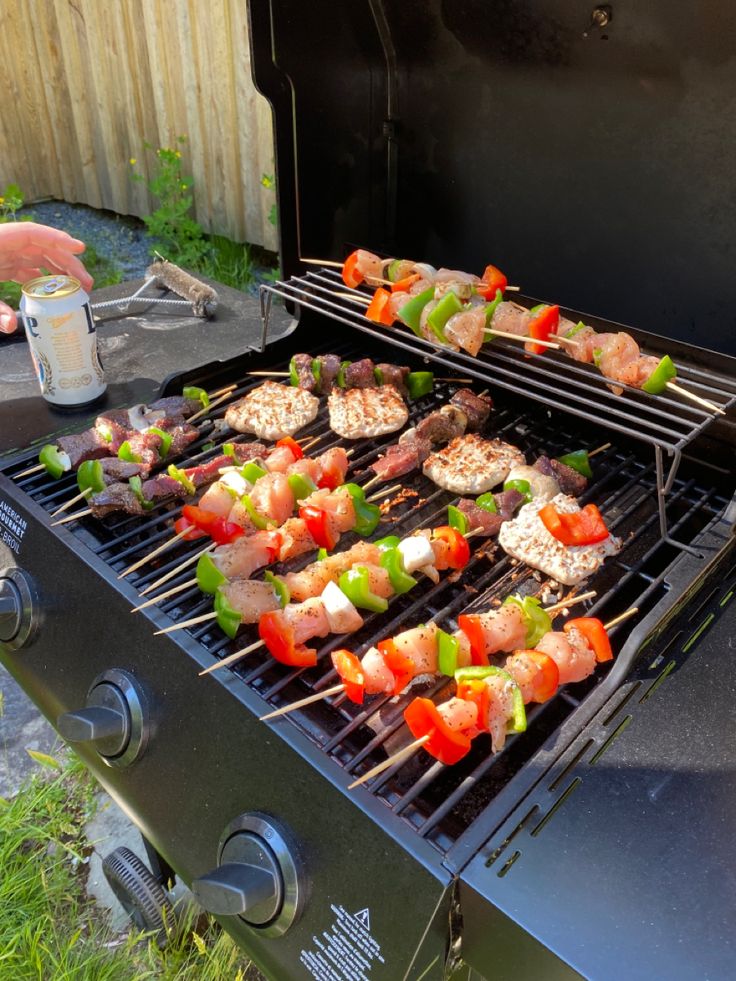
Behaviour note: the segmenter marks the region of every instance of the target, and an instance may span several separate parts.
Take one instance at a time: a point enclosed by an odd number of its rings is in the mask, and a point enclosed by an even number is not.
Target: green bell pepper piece
[[[320,547],[317,553],[317,561],[323,561],[327,558],[329,553],[325,547]]]
[[[503,294],[501,290],[497,289],[494,300],[487,304],[485,307],[486,318],[485,323],[486,328],[489,328],[494,314],[498,306],[503,299]]]
[[[387,570],[391,584],[396,594],[400,595],[409,591],[417,584],[417,580],[413,577],[405,572],[403,565],[401,554],[397,548],[382,550],[380,561],[381,566]]]
[[[603,354],[603,348],[593,348],[593,360],[596,367],[599,367]]]
[[[321,384],[321,362],[316,358],[312,360],[311,368],[313,377],[316,383],[316,384],[318,390]]]
[[[206,442],[201,448],[201,452],[208,452],[215,448],[216,444],[212,442]]]
[[[151,427],[148,431],[160,437],[161,442],[158,450],[160,459],[164,459],[168,454],[172,442],[172,438],[171,434],[157,427]]]
[[[378,386],[383,385],[383,372],[376,366],[374,369],[374,378]]]
[[[475,501],[476,505],[489,512],[490,513],[497,513],[497,507],[494,496],[492,492],[488,492],[479,496]]]
[[[224,444],[222,448],[223,454],[231,457],[235,459],[235,444],[231,442]]]
[[[398,536],[392,535],[378,540],[374,543],[382,552],[396,548],[399,544],[401,540]]]
[[[107,425],[101,422],[96,428],[99,434],[106,443],[111,443],[113,438],[113,433],[111,428]]]
[[[218,624],[228,637],[234,640],[241,623],[241,614],[231,606],[223,594],[219,590],[216,594],[214,602],[214,608],[217,615],[216,619]]]
[[[103,470],[99,460],[89,460],[82,463],[77,470],[77,481],[80,491],[85,491],[90,490],[96,494],[104,490],[105,484]]]
[[[128,440],[125,440],[120,446],[117,455],[119,459],[128,462],[137,463],[141,462],[141,457],[134,453]]]
[[[463,304],[454,292],[450,291],[440,298],[436,306],[429,315],[427,319],[427,323],[437,338],[441,341],[446,343],[447,339],[444,332],[444,328],[450,318],[464,309]]]
[[[541,303],[531,307],[529,313],[536,314],[546,308],[547,304]]]
[[[250,519],[257,529],[262,530],[275,526],[275,522],[268,517],[260,514],[256,509],[249,495],[245,494],[240,499],[247,512]]]
[[[209,553],[204,553],[200,557],[197,563],[196,572],[197,583],[201,591],[210,594],[215,595],[219,586],[229,581],[216,565]]]
[[[304,500],[317,490],[317,488],[313,481],[307,476],[297,473],[292,473],[287,478],[287,482],[293,494],[296,501]]]
[[[527,726],[526,712],[521,691],[518,685],[509,673],[498,667],[494,666],[483,667],[477,666],[471,666],[458,669],[454,674],[456,682],[460,682],[464,680],[481,680],[494,675],[502,678],[513,686],[513,693],[512,716],[507,725],[507,732],[522,732],[526,730]]]
[[[575,336],[587,327],[581,320],[575,326],[568,331],[565,335],[566,338],[571,338]]]
[[[153,501],[150,501],[144,498],[142,487],[142,482],[140,476],[137,475],[130,478],[129,482],[129,486],[140,503],[145,510],[151,510],[154,505]]]
[[[290,600],[290,591],[286,583],[279,577],[268,570],[264,574],[264,579],[271,584],[282,608],[286,607]]]
[[[459,648],[459,642],[457,638],[439,628],[437,632],[438,656],[438,666],[440,673],[449,677],[453,677],[457,670],[457,663]]]
[[[381,512],[379,507],[366,502],[364,490],[358,485],[353,483],[348,483],[341,486],[347,490],[351,497],[355,513],[355,524],[351,530],[364,537],[371,535],[375,530],[381,518]]]
[[[523,495],[525,504],[531,501],[533,496],[531,492],[531,487],[529,481],[521,479],[514,479],[505,482],[503,486],[503,491],[509,491],[513,490]]]
[[[392,282],[397,282],[399,277],[399,270],[402,260],[400,259],[394,259],[389,265],[386,272],[387,279]]]
[[[416,336],[421,337],[423,336],[420,329],[420,322],[421,314],[424,308],[434,297],[434,286],[414,296],[398,310],[398,317],[409,327]]]
[[[641,386],[642,390],[650,394],[659,394],[665,390],[667,383],[677,377],[677,370],[675,365],[669,355],[665,355],[660,361],[646,382]]]
[[[526,645],[527,649],[533,649],[543,636],[552,629],[551,618],[542,607],[539,600],[529,596],[522,598],[515,596],[509,596],[504,600],[504,605],[514,604],[520,607],[527,628]]]
[[[343,389],[347,387],[345,374],[347,369],[351,364],[353,362],[346,360],[341,362],[341,365],[336,377],[336,382],[337,386]]]
[[[244,479],[250,483],[253,484],[259,479],[267,474],[267,470],[258,465],[256,462],[250,461],[243,466],[240,472]]]
[[[185,387],[182,393],[185,398],[196,400],[199,400],[204,408],[207,408],[210,404],[210,399],[208,393],[203,389],[196,386]]]
[[[292,357],[289,363],[289,378],[291,386],[295,387],[299,387],[299,377],[294,357]]]
[[[589,479],[593,477],[592,469],[589,460],[588,452],[585,450],[577,450],[556,459],[561,463],[569,467]]]
[[[67,454],[60,450],[55,446],[51,444],[47,444],[41,450],[39,454],[39,461],[54,479],[58,479],[64,473],[71,469],[71,461]]]
[[[434,384],[434,376],[433,372],[425,371],[418,371],[416,372],[410,372],[405,381],[409,394],[410,399],[415,400],[431,392]]]
[[[465,535],[469,529],[469,523],[466,515],[455,506],[453,505],[448,505],[447,509],[448,525],[458,530],[461,534]]]
[[[196,492],[196,488],[194,484],[183,469],[179,469],[172,463],[167,469],[168,475],[179,482],[189,496]]]
[[[384,612],[388,607],[388,601],[371,592],[369,581],[369,570],[363,566],[355,566],[342,574],[338,582],[339,588],[356,607],[366,609],[373,612]]]

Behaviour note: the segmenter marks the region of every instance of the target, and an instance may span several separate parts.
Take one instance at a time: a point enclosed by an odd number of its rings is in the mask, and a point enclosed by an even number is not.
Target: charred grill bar
[[[368,323],[334,270],[301,270],[299,255],[341,258],[354,245],[468,269],[496,259],[537,292],[660,329],[695,317],[724,351],[723,312],[736,307],[731,273],[720,262],[736,220],[689,226],[687,242],[678,238],[630,141],[640,139],[641,97],[672,106],[671,88],[623,85],[616,104],[598,100],[600,147],[583,141],[571,159],[572,135],[585,108],[568,80],[572,65],[596,86],[623,44],[627,74],[643,78],[636,13],[614,11],[610,38],[590,58],[590,10],[556,3],[521,14],[469,4],[297,4],[283,0],[252,0],[254,75],[275,109],[284,278],[263,289],[263,350],[171,380],[163,394],[238,385],[187,451],[187,464],[210,461],[234,435],[221,426],[228,405],[260,383],[248,371],[283,371],[297,350],[407,364],[488,388],[496,404],[485,432],[519,446],[529,459],[612,443],[598,456],[584,501],[594,501],[625,545],[588,584],[598,592],[590,611],[606,620],[636,605],[638,616],[615,630],[616,661],[529,712],[529,727],[493,756],[485,736],[457,766],[443,767],[421,751],[351,793],[347,784],[410,740],[401,713],[408,699],[375,698],[360,707],[337,695],[266,724],[258,716],[335,684],[330,655],[346,639],[329,638],[311,670],[288,670],[262,650],[203,678],[198,673],[256,639],[251,627],[232,641],[210,622],[159,638],[152,631],[210,611],[211,600],[192,587],[131,617],[148,585],[172,571],[163,591],[190,579],[199,542],[181,543],[122,580],[119,573],[171,536],[178,503],[163,500],[142,518],[119,513],[52,528],[51,513],[76,491],[73,477],[18,476],[34,459],[24,453],[0,467],[0,500],[28,525],[16,551],[0,545],[5,592],[20,599],[22,626],[2,648],[4,662],[50,719],[127,704],[131,742],[122,753],[105,741],[74,742],[81,756],[138,823],[148,840],[270,975],[281,978],[464,978],[471,969],[487,977],[686,976],[688,965],[709,976],[728,976],[732,903],[728,876],[702,875],[703,857],[682,835],[696,828],[723,868],[733,866],[736,822],[716,784],[687,781],[711,769],[736,797],[728,712],[732,669],[726,656],[735,594],[733,441],[736,372],[733,359],[643,331],[632,332],[647,353],[672,353],[684,385],[725,409],[725,420],[676,397],[610,393],[602,376],[556,352],[529,358],[515,345],[497,339],[473,359]],[[394,599],[385,615],[371,615],[347,645],[358,650],[422,620],[453,628],[459,612],[486,608],[512,592],[539,592],[542,579],[495,547],[478,541],[467,569]],[[376,536],[444,523],[445,508],[454,498],[414,471]],[[354,441],[350,475],[364,481],[390,437]],[[675,121],[659,112],[665,133],[642,154],[661,186]],[[600,192],[615,158],[635,168],[631,198]],[[448,400],[457,385],[443,383],[410,406],[410,425]],[[328,428],[325,404],[299,436],[320,435],[314,453],[344,442]],[[299,317],[294,333],[271,337],[271,306],[284,300]],[[691,915],[671,914],[656,889],[658,874]],[[646,275],[632,276],[622,239],[647,256]],[[700,283],[682,272],[699,263],[715,299],[704,311]],[[680,241],[676,284],[661,245]],[[708,181],[688,199],[698,214],[708,213]],[[667,865],[653,870],[646,851],[667,850]],[[536,93],[531,116],[520,74]],[[658,66],[666,77],[672,53],[666,46]],[[260,872],[236,890],[244,866]],[[684,936],[692,964],[677,960]],[[618,325],[585,316],[599,330]],[[441,697],[442,682],[421,690]]]

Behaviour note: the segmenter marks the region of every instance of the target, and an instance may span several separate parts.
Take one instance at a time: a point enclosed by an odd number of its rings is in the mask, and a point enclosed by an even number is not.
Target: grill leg
[[[141,835],[150,868],[152,873],[161,886],[167,889],[171,888],[176,879],[176,873],[145,836]]]

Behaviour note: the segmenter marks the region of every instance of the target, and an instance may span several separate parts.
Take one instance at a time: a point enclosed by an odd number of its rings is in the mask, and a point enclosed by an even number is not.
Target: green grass
[[[87,870],[85,860],[92,850],[84,835],[84,825],[93,812],[97,786],[78,761],[59,762],[42,754],[32,754],[41,767],[11,801],[0,801],[0,979],[27,981],[143,981],[150,978],[165,981],[239,981],[259,976],[230,938],[213,923],[197,934],[191,921],[173,928],[171,944],[162,952],[145,934],[115,935],[106,926],[103,913],[87,899],[84,889]]]

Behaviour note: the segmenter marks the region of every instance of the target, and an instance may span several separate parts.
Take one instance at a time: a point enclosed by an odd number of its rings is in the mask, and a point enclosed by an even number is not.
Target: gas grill
[[[7,531],[0,549],[4,608],[2,661],[141,829],[162,882],[176,872],[270,976],[277,978],[607,977],[729,975],[732,913],[736,905],[729,876],[712,877],[710,863],[685,834],[697,827],[707,848],[725,868],[733,864],[733,749],[725,735],[733,676],[727,657],[736,591],[734,465],[735,359],[646,331],[631,331],[647,353],[672,353],[683,385],[723,409],[724,417],[672,395],[652,397],[629,389],[615,396],[598,373],[555,352],[537,357],[499,338],[476,359],[367,322],[355,295],[329,267],[304,271],[299,254],[342,256],[352,244],[443,261],[475,268],[486,256],[478,234],[459,247],[460,230],[443,228],[444,256],[426,217],[410,229],[416,201],[408,186],[419,171],[425,148],[421,132],[401,170],[399,149],[412,143],[398,123],[399,94],[409,100],[419,55],[407,50],[409,6],[389,13],[375,0],[345,10],[256,0],[251,5],[254,73],[275,108],[284,278],[262,288],[263,349],[171,379],[162,394],[178,394],[184,385],[237,388],[214,410],[186,461],[205,462],[234,434],[216,424],[230,404],[260,382],[249,371],[284,371],[296,350],[402,363],[490,390],[495,404],[486,432],[521,447],[528,459],[610,444],[594,459],[594,477],[582,500],[595,502],[624,546],[587,585],[597,593],[586,609],[606,621],[634,606],[638,614],[612,631],[617,659],[528,713],[528,728],[493,756],[485,736],[452,768],[418,751],[351,792],[347,785],[411,741],[401,714],[410,697],[375,698],[363,707],[334,695],[267,724],[259,716],[335,684],[330,655],[346,638],[327,638],[312,669],[287,669],[259,650],[203,678],[197,674],[255,640],[254,627],[230,641],[209,619],[165,637],[152,632],[209,613],[212,602],[190,587],[131,617],[148,585],[170,573],[165,590],[188,581],[201,544],[181,542],[122,580],[119,573],[170,536],[177,506],[163,502],[144,518],[115,515],[53,527],[50,514],[76,491],[74,477],[20,476],[35,458],[24,452],[0,468],[0,510]],[[369,615],[348,646],[359,651],[404,627],[428,620],[454,630],[458,613],[486,608],[513,592],[537,595],[545,581],[488,541],[477,546],[466,570],[395,598],[384,615]],[[453,497],[417,473],[406,476],[375,537],[441,524]],[[462,22],[432,3],[412,25],[432,53],[451,37],[475,52]],[[369,465],[393,440],[386,437],[353,442],[351,476],[365,483]],[[530,248],[530,265],[543,289],[575,295],[556,258],[541,276],[539,253]],[[461,382],[438,381],[432,393],[410,404],[410,425],[446,401]],[[340,107],[325,107],[315,93],[339,69],[355,80]],[[320,436],[315,453],[343,443],[328,427],[325,407],[298,436]],[[297,323],[287,336],[271,337],[273,304],[286,303]],[[600,330],[617,330],[616,323],[565,310]],[[303,37],[316,38],[315,58],[298,59]],[[450,692],[445,682],[417,689],[430,698]],[[454,202],[450,183],[438,186],[438,206]],[[518,68],[512,59],[494,73],[507,82]],[[317,184],[314,157],[322,155],[326,172]],[[463,16],[478,20],[482,8],[469,4]],[[432,90],[420,71],[420,91]],[[601,304],[615,312],[604,289]]]

